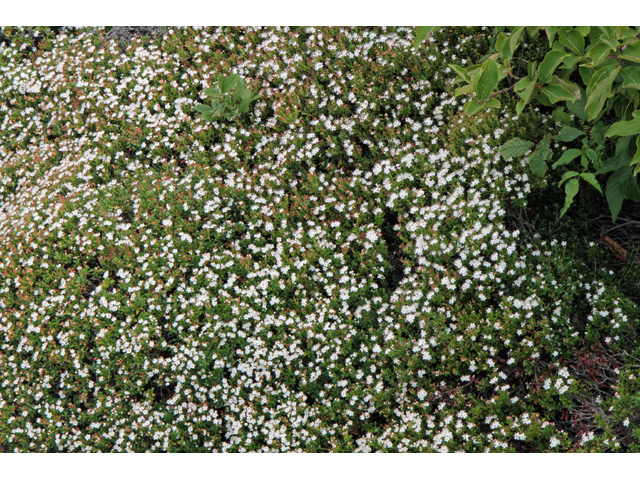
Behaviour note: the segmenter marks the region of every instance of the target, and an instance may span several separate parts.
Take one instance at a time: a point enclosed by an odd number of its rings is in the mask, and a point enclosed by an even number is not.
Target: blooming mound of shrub
[[[411,29],[321,28],[187,28],[118,43],[93,29],[4,30],[0,53],[0,448],[11,452],[238,451],[368,452],[373,451],[626,451],[640,449],[638,307],[620,293],[613,273],[589,260],[602,254],[597,244],[576,245],[515,225],[513,212],[523,211],[545,182],[531,179],[526,163],[501,157],[498,149],[511,134],[534,136],[555,126],[544,112],[529,111],[516,119],[514,106],[468,119],[462,112],[463,100],[453,96],[451,61],[476,63],[488,48],[481,29],[452,28],[438,33],[417,53]],[[239,74],[261,97],[238,120],[205,122],[194,109],[220,74]]]

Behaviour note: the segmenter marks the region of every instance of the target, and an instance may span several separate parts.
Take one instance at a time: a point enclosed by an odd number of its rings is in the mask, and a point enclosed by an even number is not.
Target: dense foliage
[[[550,131],[538,144],[528,158],[533,174],[545,176],[553,153],[549,146],[552,139],[566,143],[572,148],[562,150],[552,167],[562,169],[563,174],[558,186],[565,184],[565,205],[560,216],[565,213],[578,193],[582,179],[603,194],[597,177],[607,175],[606,197],[614,223],[625,199],[640,203],[640,189],[636,178],[640,168],[640,27],[580,27],[528,27],[494,28],[493,48],[478,64],[467,66],[451,64],[458,76],[457,81],[466,84],[456,90],[456,95],[472,94],[472,98],[464,105],[465,112],[471,115],[484,109],[500,107],[499,94],[514,91],[519,97],[515,112],[520,115],[528,104],[539,104],[546,107],[562,104],[552,111],[553,118],[564,126],[555,137]],[[529,153],[534,144],[514,137],[510,151],[519,156]],[[416,31],[416,46],[433,31],[434,27],[419,27]],[[510,84],[498,91],[500,83]],[[523,43],[528,35],[530,44]]]
[[[455,93],[453,62],[474,65],[493,47],[485,29],[439,29],[416,55],[412,28],[172,28],[162,35],[134,37],[122,50],[99,29],[8,29],[0,50],[0,448],[16,452],[147,451],[395,451],[639,451],[640,443],[639,308],[624,293],[600,245],[569,234],[571,226],[551,229],[557,211],[542,179],[531,176],[527,160],[506,158],[499,149],[514,136],[535,143],[556,125],[549,115],[531,108],[516,114],[514,105],[468,117]],[[237,74],[259,98],[234,119],[202,117],[196,109],[220,75]],[[538,210],[538,225],[518,221],[524,212]]]

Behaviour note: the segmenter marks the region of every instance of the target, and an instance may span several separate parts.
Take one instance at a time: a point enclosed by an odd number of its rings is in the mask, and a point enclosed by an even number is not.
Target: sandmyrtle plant
[[[51,32],[51,47],[25,55],[11,42],[0,47],[0,344],[0,449],[9,452],[456,452],[631,451],[638,448],[636,402],[638,306],[622,295],[598,245],[555,238],[546,226],[529,230],[515,220],[515,210],[536,208],[530,198],[542,186],[523,155],[509,158],[500,152],[510,136],[554,127],[553,116],[532,109],[519,115],[507,105],[470,118],[455,93],[453,61],[476,63],[492,48],[482,29],[464,28],[433,30],[422,57],[417,57],[411,28],[229,28],[169,29],[164,35],[120,46],[91,29]],[[262,94],[247,106],[250,122],[195,114],[198,94],[231,70]]]

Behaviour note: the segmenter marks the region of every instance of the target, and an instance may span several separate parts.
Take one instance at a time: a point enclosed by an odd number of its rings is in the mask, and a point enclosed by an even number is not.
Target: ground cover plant
[[[525,157],[506,158],[500,150],[511,137],[536,142],[562,128],[547,111],[529,106],[516,115],[517,99],[503,101],[501,108],[469,116],[464,112],[465,98],[455,96],[453,62],[474,65],[493,48],[486,28],[439,28],[416,50],[414,28],[175,28],[160,32],[130,30],[116,41],[107,29],[3,28],[0,45],[0,448],[6,452],[244,452],[248,451],[363,452],[493,452],[640,451],[640,351],[637,340],[639,310],[632,285],[640,276],[631,258],[621,271],[609,251],[584,233],[583,210],[573,208],[558,222],[564,198],[554,190],[557,177],[535,178]],[[207,103],[219,78],[240,78],[255,98],[231,116],[203,117],[196,107]]]

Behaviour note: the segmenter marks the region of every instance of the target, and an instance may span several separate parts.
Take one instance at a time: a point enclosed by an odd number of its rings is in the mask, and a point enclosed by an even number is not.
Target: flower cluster
[[[591,439],[610,449],[621,448],[620,438],[610,425],[579,433],[560,420],[588,394],[597,380],[574,361],[573,353],[601,341],[610,352],[624,344],[635,324],[636,306],[619,295],[610,273],[581,262],[565,242],[524,232],[510,224],[510,208],[524,208],[533,188],[526,164],[502,158],[498,149],[509,131],[526,125],[509,110],[466,120],[445,66],[455,57],[472,63],[487,52],[481,30],[462,28],[442,32],[417,56],[410,28],[176,28],[154,38],[136,38],[123,51],[92,29],[63,30],[29,55],[11,43],[0,47],[0,407],[0,447],[6,451],[79,452],[104,451],[332,451],[560,451],[590,447]],[[235,122],[201,120],[194,109],[219,74],[237,73],[260,95],[248,115]],[[544,115],[534,112],[526,121],[546,122]],[[615,389],[617,377],[601,387]]]

